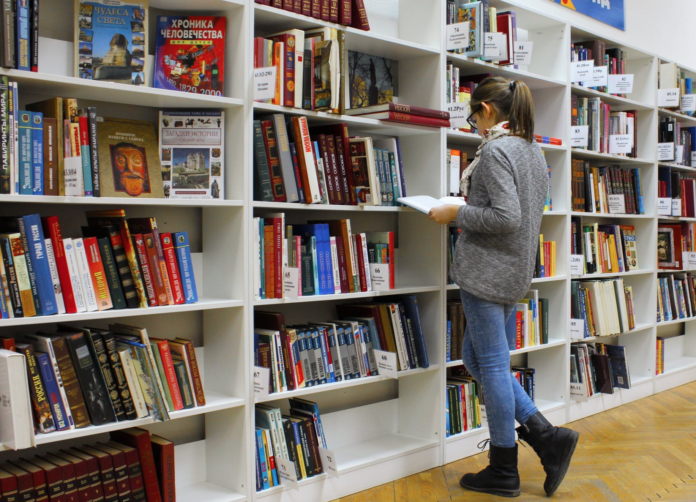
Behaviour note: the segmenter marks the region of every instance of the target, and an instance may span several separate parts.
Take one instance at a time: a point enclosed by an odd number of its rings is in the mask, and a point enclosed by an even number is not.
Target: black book
[[[291,420],[297,425],[300,438],[301,446],[305,462],[307,477],[313,477],[315,473],[315,460],[313,457],[309,441],[308,432],[303,419],[292,417]]]
[[[97,131],[97,111],[95,107],[88,107],[87,111],[89,140],[93,187],[93,197],[100,197],[101,195],[99,171],[99,163]]]
[[[15,317],[23,317],[23,307],[13,259],[10,240],[8,238],[0,237],[0,249],[2,254],[3,264],[5,268],[11,299],[13,312]]]
[[[598,392],[602,393],[613,394],[614,390],[612,380],[612,374],[610,361],[608,355],[596,354],[591,354],[591,358],[592,364],[595,370],[595,381]]]
[[[108,359],[127,420],[132,420],[137,418],[137,414],[129,388],[125,374],[117,348],[115,337],[110,331],[100,331],[99,335],[104,344]]]
[[[24,251],[31,289],[36,315],[43,315],[44,311],[42,303],[40,300],[36,277],[29,247],[29,242],[23,217],[0,217],[0,232],[5,233],[20,233],[22,244]]]
[[[302,480],[301,467],[299,464],[297,452],[297,444],[295,441],[295,437],[292,422],[288,419],[283,419],[282,422],[286,444],[289,452],[290,460],[294,463],[296,470],[297,479]]]
[[[406,345],[408,351],[410,368],[413,369],[419,366],[418,356],[416,350],[414,336],[411,325],[406,315],[406,311],[402,303],[397,303],[396,306],[399,311],[402,323],[402,327],[404,334]]]
[[[116,420],[110,398],[99,371],[91,355],[88,344],[83,333],[66,336],[66,341],[74,364],[76,373],[85,398],[85,402],[93,425],[102,425]]]
[[[15,21],[14,6],[15,2],[12,0],[2,0],[2,52],[0,60],[0,66],[8,68],[15,68]]]
[[[272,202],[274,201],[268,162],[266,154],[263,132],[260,120],[253,120],[254,136],[253,142],[254,148],[254,200]]]
[[[184,404],[184,409],[189,409],[194,407],[195,405],[191,387],[190,387],[186,363],[181,360],[173,362],[175,372]]]
[[[127,307],[126,301],[123,292],[118,270],[111,246],[110,239],[106,237],[99,237],[97,242],[100,253],[111,298],[114,309],[122,309]]]
[[[123,421],[127,419],[124,406],[119,394],[118,386],[109,362],[109,358],[104,340],[98,330],[91,329],[87,335],[95,355],[101,369],[105,385],[111,400],[117,421]]]

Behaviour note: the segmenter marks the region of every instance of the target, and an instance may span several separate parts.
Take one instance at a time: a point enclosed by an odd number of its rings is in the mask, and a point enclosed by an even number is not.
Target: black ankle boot
[[[538,455],[547,476],[543,486],[547,495],[551,496],[558,488],[566,475],[573,454],[579,438],[579,433],[570,429],[552,426],[539,411],[523,425],[517,428],[519,438],[531,446]]]
[[[508,448],[502,448],[491,445],[489,458],[490,460],[490,465],[480,472],[475,474],[471,473],[464,475],[460,481],[460,485],[467,490],[486,493],[499,496],[512,498],[520,496],[520,480],[517,465],[517,443],[514,447]]]

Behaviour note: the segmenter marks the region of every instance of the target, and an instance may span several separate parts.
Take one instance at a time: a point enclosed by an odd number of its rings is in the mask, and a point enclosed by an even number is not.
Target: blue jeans
[[[514,446],[516,440],[514,419],[523,424],[538,411],[531,399],[511,373],[509,351],[515,349],[516,318],[510,314],[515,310],[515,305],[504,305],[485,301],[461,289],[460,292],[467,323],[463,344],[462,357],[464,365],[472,376],[482,385],[485,401],[487,418],[491,442],[494,446],[506,448]]]

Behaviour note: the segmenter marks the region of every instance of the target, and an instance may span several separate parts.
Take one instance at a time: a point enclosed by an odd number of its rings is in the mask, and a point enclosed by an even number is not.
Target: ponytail
[[[534,139],[534,107],[531,92],[526,84],[521,81],[511,81],[499,76],[485,78],[472,94],[471,105],[472,109],[480,107],[481,103],[487,103],[494,107],[499,121],[508,121],[511,135],[519,136],[531,143]]]

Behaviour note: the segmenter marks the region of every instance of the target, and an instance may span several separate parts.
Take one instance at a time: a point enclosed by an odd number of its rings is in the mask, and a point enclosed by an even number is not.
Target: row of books
[[[692,94],[692,79],[686,77],[685,72],[680,69],[676,63],[669,63],[661,61],[658,67],[658,89],[679,89],[679,96]],[[693,112],[689,111],[682,111],[679,105],[672,107],[664,107],[666,108],[685,115],[693,116]]]
[[[630,153],[615,153],[620,156],[637,157],[637,111],[611,111],[611,105],[598,98],[577,97],[574,93],[571,97],[571,126],[588,126],[588,141],[586,146],[578,146],[573,148],[584,149],[601,153],[613,153],[610,148],[610,136],[615,135],[630,135],[634,141]]]
[[[535,266],[533,274],[533,278],[541,278],[556,277],[556,241],[545,241],[543,233],[539,235],[539,246],[537,250],[536,257]]]
[[[513,377],[515,377],[525,391],[529,396],[533,403],[535,400],[535,369],[526,367],[513,366],[511,369]]]
[[[470,377],[454,376],[448,377],[445,393],[446,438],[463,432],[480,428],[483,426],[483,416],[481,408],[486,406],[482,402],[483,396],[480,384],[474,379]]]
[[[663,374],[665,370],[664,365],[664,338],[657,336],[656,339],[656,361],[655,374],[658,375]]]
[[[325,471],[319,449],[328,449],[318,405],[314,402],[303,399],[295,398],[289,400],[289,414],[283,414],[280,408],[257,404],[255,409],[256,481],[256,491],[262,491],[281,484],[277,463],[278,459],[292,462],[295,468],[297,480],[307,479],[321,474]]]
[[[696,177],[673,170],[668,166],[658,166],[658,198],[668,198],[674,201],[680,201],[676,207],[673,202],[670,206],[671,212],[671,216],[692,217],[696,217]]]
[[[694,225],[686,222],[678,223],[666,223],[660,222],[658,228],[657,250],[658,262],[658,269],[665,270],[673,270],[680,271],[684,269],[683,252],[692,252],[694,249]]]
[[[626,332],[635,329],[635,318],[633,294],[632,286],[625,286],[622,278],[615,279],[584,281],[571,281],[571,318],[584,321],[583,338],[610,336]]]
[[[664,158],[660,157],[659,161],[673,163],[688,166],[692,166],[692,153],[696,148],[696,144],[694,144],[694,138],[696,134],[696,127],[685,127],[673,117],[661,117],[658,130],[658,139],[659,143],[672,143],[671,158]]]
[[[43,434],[147,417],[162,421],[168,420],[171,412],[202,406],[206,403],[198,364],[192,342],[181,338],[170,340],[148,337],[147,329],[113,323],[107,330],[92,328],[78,329],[58,324],[58,334],[37,333],[20,335],[17,340],[7,337],[2,339],[6,375],[10,380],[7,396],[14,396],[13,407],[0,425],[4,438],[14,438],[15,449],[34,446],[34,433]],[[30,396],[26,401],[21,398],[25,395]]]
[[[0,310],[3,318],[24,317],[130,308],[141,308],[198,302],[187,232],[159,233],[155,218],[126,218],[124,209],[87,212],[87,226],[82,228],[83,238],[63,238],[57,216],[41,217],[37,214],[20,217],[0,217],[0,251],[2,255],[0,266]]]
[[[324,21],[332,22],[366,31],[370,30],[368,18],[365,7],[364,0],[311,0],[311,2],[307,0],[255,0],[255,3],[269,6]]]
[[[39,54],[39,0],[17,2],[4,1],[1,17],[2,27],[2,39],[0,43],[0,67],[28,71],[38,72]]]
[[[572,217],[571,222],[572,229],[571,254],[583,256],[583,274],[606,273],[621,273],[640,269],[639,268],[635,227],[631,225],[602,225],[597,223],[583,224],[580,217]]]
[[[110,440],[49,452],[26,459],[12,460],[0,465],[0,496],[6,501],[57,501],[64,500],[96,501],[101,500],[112,502],[127,500],[175,502],[174,443],[160,436],[152,435],[144,429],[132,428],[110,433]]]
[[[608,214],[644,214],[642,188],[639,168],[624,168],[616,166],[598,167],[592,167],[589,161],[577,159],[571,159],[572,179],[573,211]]]
[[[285,225],[285,214],[274,213],[254,218],[255,288],[255,299],[270,299],[277,298],[390,290],[395,288],[395,244],[393,232],[352,233],[350,220],[332,220],[299,225]],[[297,282],[285,288],[286,271],[295,269],[297,273]]]
[[[626,74],[626,51],[619,48],[607,49],[604,41],[596,39],[589,41],[571,43],[571,62],[593,60],[595,68],[606,67],[608,75]],[[607,92],[607,88],[603,86],[598,87],[594,86],[588,86],[601,92]],[[579,85],[587,86],[588,82],[581,82]],[[623,93],[616,96],[626,97]]]
[[[694,275],[690,273],[683,274],[673,274],[658,277],[659,288],[657,298],[657,322],[662,322],[696,317],[696,293],[694,285]]]
[[[599,343],[593,344],[576,343],[571,344],[570,367],[571,398],[575,400],[585,400],[598,393],[613,394],[615,388],[631,389],[631,383],[626,350],[624,346]]]

